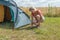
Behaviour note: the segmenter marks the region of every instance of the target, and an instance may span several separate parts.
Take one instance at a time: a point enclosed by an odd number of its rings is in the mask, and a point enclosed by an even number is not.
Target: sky
[[[14,0],[20,8],[20,6],[27,7],[33,6],[36,7],[48,7],[48,5],[53,6],[51,7],[56,7],[54,6],[59,7],[60,7],[60,0]]]

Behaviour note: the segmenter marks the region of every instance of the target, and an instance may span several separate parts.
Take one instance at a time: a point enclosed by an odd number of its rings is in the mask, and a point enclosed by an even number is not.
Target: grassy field
[[[4,23],[0,24],[0,40],[60,40],[60,17],[54,17],[56,18],[50,17],[46,17],[46,18],[45,22],[41,23],[41,25],[38,29],[34,28],[36,29],[30,29],[28,28],[30,25],[27,26],[22,28],[16,29],[14,31],[10,28],[7,26],[11,26],[9,22],[8,23]],[[4,25],[4,26],[3,27],[3,25]]]

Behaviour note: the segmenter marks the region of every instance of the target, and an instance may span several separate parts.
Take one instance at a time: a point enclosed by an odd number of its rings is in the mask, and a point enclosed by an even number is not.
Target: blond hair
[[[34,7],[30,7],[29,10],[36,10],[36,8]]]

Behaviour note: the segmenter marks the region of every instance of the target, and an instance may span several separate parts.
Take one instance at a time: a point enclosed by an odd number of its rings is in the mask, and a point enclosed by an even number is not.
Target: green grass
[[[8,23],[4,24],[6,25],[2,24],[0,24],[1,28],[0,26],[0,40],[60,40],[60,17],[54,17],[56,18],[52,17],[46,17],[45,21],[42,23],[41,22],[41,26],[37,29],[38,28],[32,29],[26,28],[30,26],[30,25],[27,26],[19,29],[15,29],[14,31],[10,28],[7,26],[12,26]],[[3,26],[4,25],[4,28]]]

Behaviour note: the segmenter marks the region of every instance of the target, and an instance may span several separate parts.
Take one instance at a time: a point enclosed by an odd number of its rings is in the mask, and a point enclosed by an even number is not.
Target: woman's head
[[[29,11],[33,11],[37,9],[35,7],[31,7],[30,6]]]

